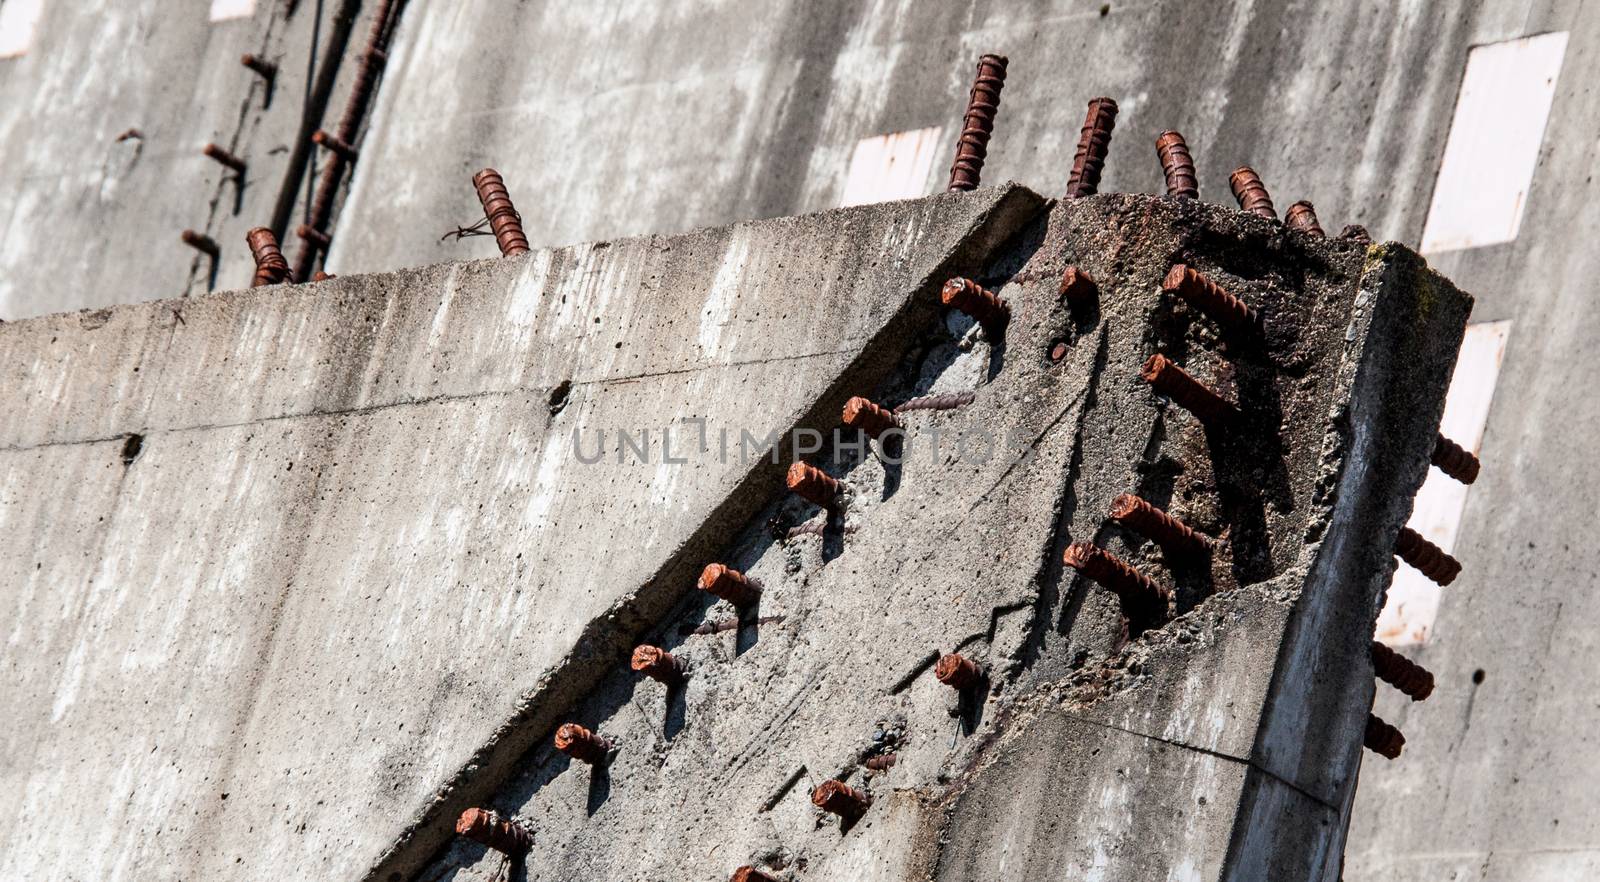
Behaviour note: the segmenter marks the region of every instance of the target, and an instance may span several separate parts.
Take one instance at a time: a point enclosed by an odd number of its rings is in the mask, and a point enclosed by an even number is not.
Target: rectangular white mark
[[[0,58],[10,58],[24,55],[31,44],[38,21],[42,14],[44,0],[3,0],[0,4]]]
[[[1509,321],[1469,324],[1447,395],[1440,433],[1474,453],[1479,451],[1511,325]],[[1441,588],[1408,564],[1401,562],[1377,623],[1376,638],[1394,647],[1426,643],[1434,624],[1441,597]],[[1447,552],[1453,551],[1469,488],[1433,467],[1416,499],[1408,525]]]
[[[1567,43],[1565,31],[1473,47],[1470,52],[1423,234],[1421,250],[1425,255],[1516,240],[1526,204]]]
[[[255,0],[211,0],[209,20],[215,22],[251,17],[255,11]]]
[[[876,136],[861,140],[854,149],[847,174],[841,206],[850,206],[926,196],[934,157],[939,152],[942,127],[931,127]]]

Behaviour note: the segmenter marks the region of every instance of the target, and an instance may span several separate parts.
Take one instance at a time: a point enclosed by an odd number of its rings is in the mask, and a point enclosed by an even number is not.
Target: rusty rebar
[[[202,149],[202,153],[206,156],[241,175],[246,172],[247,164],[243,159],[214,143],[207,143]]]
[[[1275,208],[1267,191],[1258,174],[1249,166],[1242,166],[1229,175],[1230,187],[1242,210],[1270,219],[1276,220]]]
[[[718,562],[707,565],[702,571],[697,583],[699,589],[740,607],[750,606],[756,603],[760,596],[760,589],[742,573]]]
[[[281,283],[288,278],[289,266],[272,231],[265,227],[256,227],[246,233],[246,241],[255,263],[255,271],[251,286],[256,287]]]
[[[1399,758],[1406,739],[1398,729],[1372,714],[1369,714],[1364,733],[1364,746],[1389,760]]]
[[[1318,238],[1325,238],[1326,234],[1319,222],[1312,203],[1305,200],[1300,200],[1290,205],[1286,211],[1285,220],[1286,227],[1309,235]]]
[[[572,758],[590,765],[599,765],[605,762],[612,746],[609,740],[576,723],[566,723],[559,727],[554,738],[554,745],[558,750]]]
[[[1077,542],[1068,546],[1063,555],[1063,562],[1081,572],[1091,580],[1114,593],[1131,605],[1150,605],[1165,606],[1170,596],[1169,592],[1128,564],[1090,542]]]
[[[1437,438],[1431,456],[1431,463],[1448,476],[1464,484],[1472,484],[1478,476],[1480,469],[1480,462],[1474,454],[1440,434]]]
[[[891,429],[901,428],[900,423],[891,411],[863,397],[856,396],[849,399],[843,408],[842,420],[846,427],[860,430],[875,439]]]
[[[868,794],[851,787],[836,779],[829,779],[817,787],[812,794],[813,804],[824,811],[848,820],[859,818],[870,807],[872,800]]]
[[[823,508],[831,507],[842,489],[840,483],[819,469],[802,462],[796,462],[791,465],[786,474],[786,486],[793,493]]]
[[[305,242],[306,246],[318,251],[326,251],[331,245],[331,237],[326,233],[310,225],[302,224],[296,227],[296,235]]]
[[[1008,61],[1004,55],[986,54],[979,59],[950,174],[948,191],[969,191],[978,187],[1004,83]]]
[[[319,270],[313,274],[312,279],[313,282],[319,282],[337,278],[336,274],[329,273]]]
[[[1441,586],[1448,586],[1460,573],[1461,564],[1453,557],[1409,527],[1402,527],[1396,540],[1395,553],[1405,561]]]
[[[335,133],[345,143],[352,144],[357,140],[361,123],[374,90],[375,78],[383,66],[375,60],[382,54],[393,18],[396,0],[380,0],[372,18],[366,47],[358,58],[346,105]],[[350,164],[336,152],[325,165],[312,197],[308,227],[320,233],[329,221],[343,173]],[[326,245],[318,246],[314,240],[302,235],[303,242],[295,261],[295,278],[305,278],[310,275],[318,252],[326,250]]]
[[[513,205],[501,175],[493,168],[485,168],[473,176],[474,185],[503,256],[509,257],[528,253],[530,249],[528,241],[523,231],[519,215]]]
[[[519,822],[502,818],[494,811],[473,807],[463,812],[456,823],[455,830],[458,835],[510,856],[519,856],[528,852],[533,844],[533,834]]]
[[[869,770],[877,772],[881,772],[886,771],[894,766],[897,762],[897,754],[891,753],[873,756],[865,761],[864,766]]]
[[[1001,298],[969,279],[955,276],[947,281],[941,291],[941,300],[944,305],[955,309],[971,317],[992,336],[996,335],[1009,320],[1009,308]]]
[[[1202,562],[1210,557],[1213,545],[1209,539],[1146,501],[1132,494],[1122,494],[1112,501],[1109,513],[1113,520],[1161,546],[1166,553],[1176,559],[1191,562]]]
[[[181,241],[198,251],[208,256],[214,261],[220,258],[220,248],[216,241],[209,236],[190,229],[184,229],[180,235]]]
[[[945,685],[958,690],[966,689],[976,685],[982,680],[982,668],[976,663],[956,653],[951,653],[941,656],[934,668],[935,678]]]
[[[1217,393],[1161,354],[1157,353],[1152,356],[1142,365],[1140,376],[1153,387],[1205,423],[1214,425],[1233,419],[1238,413],[1234,406]]]
[[[274,82],[278,69],[276,64],[249,53],[241,55],[241,64],[254,72],[269,83]]]
[[[1433,674],[1380,641],[1372,641],[1370,650],[1376,676],[1408,696],[1414,701],[1422,701],[1428,698],[1434,689],[1435,683]]]
[[[1178,132],[1169,130],[1162,133],[1156,138],[1156,149],[1165,176],[1167,196],[1198,199],[1198,182],[1194,163],[1184,137]]]
[[[1173,266],[1162,282],[1162,290],[1176,294],[1192,307],[1200,311],[1231,335],[1243,337],[1258,336],[1261,328],[1258,314],[1240,299],[1225,290],[1201,272],[1181,263]]]
[[[729,882],[778,882],[774,877],[751,866],[747,865],[737,868],[731,878]]]
[[[1064,272],[1058,290],[1059,296],[1071,307],[1088,307],[1098,300],[1098,285],[1090,274],[1075,266],[1068,266]]]
[[[902,403],[893,410],[897,414],[920,410],[950,410],[972,403],[975,399],[975,394],[969,391],[933,394],[912,398]]]
[[[1081,133],[1068,183],[1067,194],[1068,198],[1080,198],[1093,195],[1097,192],[1118,110],[1117,102],[1108,97],[1099,97],[1090,101]]]
[[[631,669],[665,684],[675,684],[683,680],[684,666],[680,659],[663,649],[652,645],[642,645],[635,648],[631,656],[630,663]]]
[[[359,156],[358,150],[348,142],[334,134],[319,129],[312,134],[311,138],[314,143],[338,155],[347,162],[355,163]]]

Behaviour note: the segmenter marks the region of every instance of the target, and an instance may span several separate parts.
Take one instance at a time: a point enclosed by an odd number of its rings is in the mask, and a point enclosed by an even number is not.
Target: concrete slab
[[[838,410],[844,371],[871,377],[894,363],[904,328],[933,314],[936,283],[973,268],[1038,211],[1038,198],[1016,188],[557,252],[393,276],[343,278],[325,285],[262,289],[0,325],[8,411],[37,415],[9,423],[4,445],[8,596],[12,671],[0,703],[18,710],[3,780],[16,793],[0,876],[47,875],[68,864],[88,877],[360,875],[458,780],[502,767],[526,749],[518,734],[562,690],[582,689],[593,657],[692,590],[692,575],[663,566],[696,557],[721,524],[762,502],[737,492],[777,466],[712,461],[674,470],[626,459],[583,465],[572,448],[573,430],[658,429],[710,415],[764,434]],[[23,820],[60,814],[104,819],[92,834]]]

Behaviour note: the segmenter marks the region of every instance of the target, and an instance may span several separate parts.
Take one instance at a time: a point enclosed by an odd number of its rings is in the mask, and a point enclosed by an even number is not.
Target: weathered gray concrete
[[[1535,872],[1582,877],[1597,860],[1592,836],[1600,806],[1572,789],[1592,765],[1582,739],[1600,723],[1600,701],[1569,675],[1594,655],[1580,624],[1594,618],[1584,590],[1596,571],[1584,530],[1596,479],[1583,465],[1600,416],[1577,390],[1589,385],[1587,280],[1594,275],[1592,149],[1596,23],[1572,0],[1497,5],[1468,0],[1423,4],[1187,3],[1100,3],[794,4],[764,17],[706,3],[680,13],[591,4],[592,20],[553,4],[453,4],[414,0],[344,222],[335,270],[389,269],[494,252],[488,240],[438,245],[437,234],[477,213],[466,176],[487,162],[505,169],[537,242],[557,243],[672,230],[833,205],[855,140],[878,133],[941,124],[949,146],[975,54],[1006,51],[1013,64],[985,179],[1019,178],[1050,194],[1062,189],[1085,98],[1110,93],[1123,107],[1103,189],[1156,191],[1159,177],[1150,141],[1159,128],[1182,128],[1195,148],[1205,198],[1225,201],[1225,173],[1241,160],[1259,167],[1282,207],[1299,196],[1315,199],[1326,226],[1363,222],[1381,237],[1417,242],[1468,46],[1549,30],[1571,30],[1567,60],[1519,241],[1434,260],[1479,298],[1474,319],[1515,321],[1484,448],[1485,474],[1471,492],[1458,550],[1467,569],[1445,598],[1434,643],[1417,656],[1441,677],[1437,695],[1414,710],[1381,691],[1379,711],[1402,725],[1410,739],[1402,762],[1368,762],[1347,879],[1522,878]],[[234,131],[252,80],[235,58],[261,44],[268,23],[205,26],[203,8],[181,20],[149,3],[51,4],[31,55],[0,62],[0,106],[24,109],[0,120],[0,319],[203,290],[203,272],[174,236],[210,214],[222,178],[197,147]],[[224,220],[221,287],[243,285],[242,230],[263,221],[253,208]],[[312,0],[304,0],[283,34],[285,77],[303,77]],[[255,137],[246,126],[241,144],[255,167],[273,161],[286,136]],[[281,86],[260,130],[281,110],[296,118],[303,82]],[[144,151],[110,140],[132,124],[146,131]],[[272,187],[246,187],[247,202]],[[935,160],[935,187],[949,156]]]
[[[571,248],[500,260],[56,316],[0,326],[5,413],[0,540],[8,631],[0,705],[8,709],[0,774],[8,791],[0,872],[5,878],[353,878],[372,865],[455,774],[515,759],[517,741],[496,730],[552,701],[551,690],[581,688],[581,676],[549,685],[550,670],[588,670],[583,659],[688,591],[693,576],[668,569],[760,500],[733,492],[776,466],[703,460],[675,469],[610,457],[588,466],[575,457],[573,429],[649,431],[659,460],[661,428],[702,416],[763,435],[838,409],[842,374],[873,376],[905,325],[931,315],[935,281],[967,271],[1037,211],[1038,198],[1015,187],[967,196],[736,226],[686,236]]]
[[[351,7],[352,50],[362,46],[374,5],[350,0],[302,0],[288,16],[283,2],[262,0],[254,17],[210,23],[204,1],[174,5],[164,0],[102,0],[79,3],[46,2],[30,51],[0,64],[0,153],[6,172],[0,176],[0,320],[248,286],[254,267],[243,237],[248,228],[269,225],[284,188],[300,207],[291,229],[303,213],[303,176],[288,179],[292,149],[307,109],[307,62],[314,52],[320,65],[340,15]],[[341,56],[327,115],[336,120],[350,87],[353,52]],[[220,243],[221,260],[215,264],[178,240],[186,227],[205,233]],[[205,143],[216,142],[249,163],[243,179],[200,153]],[[272,89],[239,61],[247,51],[279,64]],[[285,244],[291,259],[298,240]],[[132,128],[140,135],[117,140]]]
[[[1600,866],[1600,800],[1589,785],[1596,760],[1593,732],[1600,730],[1600,687],[1584,675],[1600,651],[1591,624],[1600,614],[1592,521],[1600,480],[1593,456],[1600,429],[1600,408],[1585,391],[1600,383],[1600,368],[1590,354],[1600,323],[1592,304],[1592,280],[1600,270],[1600,254],[1587,244],[1588,232],[1600,220],[1593,171],[1593,121],[1600,112],[1600,98],[1590,85],[1597,71],[1600,20],[1574,3],[1535,3],[1518,21],[1477,25],[1474,42],[1557,29],[1572,33],[1521,232],[1515,242],[1440,255],[1432,262],[1478,297],[1472,320],[1514,322],[1482,446],[1483,472],[1470,491],[1455,549],[1464,572],[1445,592],[1431,640],[1410,655],[1436,674],[1439,686],[1428,701],[1415,705],[1390,690],[1380,690],[1378,712],[1399,725],[1408,737],[1405,755],[1394,764],[1370,758],[1364,767],[1346,878],[1402,882],[1447,879],[1500,882],[1591,878]]]
[[[1014,310],[1003,346],[963,345],[943,325],[927,326],[889,382],[855,389],[892,404],[929,391],[972,390],[974,402],[951,412],[908,414],[905,462],[894,468],[843,445],[822,455],[852,490],[848,511],[817,535],[787,535],[791,525],[824,520],[809,503],[783,496],[752,515],[703,560],[722,560],[761,581],[760,624],[706,636],[695,629],[736,616],[728,605],[692,597],[642,636],[687,660],[691,678],[676,692],[631,674],[619,653],[593,691],[551,715],[530,752],[487,804],[527,822],[538,843],[511,878],[724,878],[741,863],[814,878],[967,880],[1058,875],[1119,879],[1336,879],[1360,738],[1373,691],[1366,644],[1394,562],[1373,535],[1393,537],[1421,480],[1468,302],[1401,251],[1293,238],[1235,212],[1121,196],[1055,208],[1047,227],[1026,237],[986,270]],[[1209,325],[1155,290],[1174,253],[1194,260],[1272,315],[1265,354],[1220,349]],[[1063,577],[1059,553],[1070,540],[1102,542],[1179,592],[1177,620],[1131,639],[1118,601],[1086,580]],[[1231,540],[1209,573],[1187,570],[1104,519],[1111,498],[1134,489]],[[1136,373],[1155,346],[1240,399],[1249,431],[1209,436],[1184,412],[1160,406]],[[420,874],[427,839],[400,846],[369,878],[494,879],[506,870],[502,857],[460,840]],[[954,694],[931,677],[932,654],[954,649],[989,665],[992,679],[969,731],[956,731]],[[868,790],[878,803],[849,831],[817,816],[808,790],[831,776]],[[615,740],[617,756],[603,773],[568,760],[547,741],[555,723],[573,719]],[[1054,285],[1070,260],[1102,280],[1100,310],[1072,315],[1057,302]],[[981,428],[1026,445],[1033,457],[970,461],[952,437]],[[864,757],[896,752],[888,773],[866,773]],[[1319,415],[1275,435],[1290,410]],[[1045,356],[1061,340],[1070,350],[1059,363]],[[930,456],[934,431],[944,433],[944,452]]]
[[[1167,127],[1184,131],[1195,152],[1203,197],[1227,202],[1227,174],[1242,163],[1256,166],[1284,206],[1298,198],[1311,198],[1334,231],[1347,221],[1367,224],[1380,238],[1417,241],[1469,41],[1494,32],[1523,33],[1521,17],[1474,0],[1406,6],[1286,2],[1203,4],[1175,0],[1108,4],[1075,0],[938,3],[792,0],[753,14],[743,2],[704,2],[685,7],[608,2],[584,5],[416,2],[400,24],[391,84],[385,87],[332,259],[333,268],[358,272],[493,252],[493,240],[439,241],[440,234],[481,215],[468,177],[485,164],[502,170],[535,243],[558,244],[826,209],[838,205],[852,151],[860,138],[941,125],[944,143],[925,193],[943,189],[975,60],[981,52],[1004,52],[1011,63],[984,178],[1022,181],[1050,196],[1064,191],[1087,100],[1112,95],[1122,105],[1102,191],[1162,192],[1153,139]]]

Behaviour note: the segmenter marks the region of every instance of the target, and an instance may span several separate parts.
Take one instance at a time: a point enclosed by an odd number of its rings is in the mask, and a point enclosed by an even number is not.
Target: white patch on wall
[[[23,55],[31,44],[37,23],[42,14],[44,0],[0,0],[0,58],[9,58]]]
[[[931,127],[876,136],[859,141],[853,152],[846,178],[841,206],[853,206],[926,196],[934,159],[940,150],[942,127]]]
[[[215,22],[251,17],[254,13],[256,5],[255,0],[211,0],[209,20]]]
[[[1514,241],[1518,234],[1564,56],[1568,34],[1559,31],[1471,48],[1423,234],[1421,251],[1428,254]]]
[[[1475,454],[1479,451],[1511,325],[1509,320],[1468,325],[1447,395],[1440,433]],[[1443,589],[1407,563],[1400,562],[1377,624],[1376,639],[1394,647],[1425,643],[1433,628]],[[1453,551],[1469,488],[1432,467],[1418,496],[1408,525],[1448,553]],[[1495,469],[1495,462],[1485,463],[1484,469]]]

